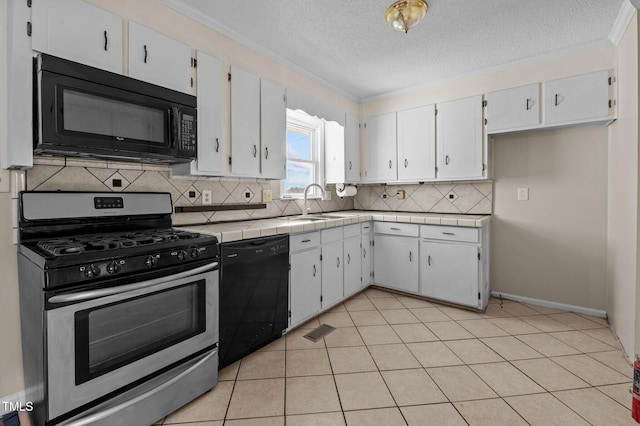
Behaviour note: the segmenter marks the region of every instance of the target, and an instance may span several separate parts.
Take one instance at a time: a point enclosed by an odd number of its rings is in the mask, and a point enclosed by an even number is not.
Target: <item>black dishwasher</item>
[[[288,324],[289,235],[280,235],[239,241],[221,244],[221,251],[219,325],[220,329],[219,354],[219,369],[224,367],[280,337]]]

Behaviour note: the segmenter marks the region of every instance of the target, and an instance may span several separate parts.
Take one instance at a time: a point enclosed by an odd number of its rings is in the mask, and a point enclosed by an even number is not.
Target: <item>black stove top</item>
[[[127,248],[138,247],[145,247],[153,250],[167,244],[183,241],[188,244],[192,240],[205,239],[201,234],[177,229],[161,229],[159,230],[147,230],[119,233],[103,233],[72,236],[41,240],[33,244],[37,250],[45,256],[51,257],[66,256],[76,256],[85,253],[105,252]]]

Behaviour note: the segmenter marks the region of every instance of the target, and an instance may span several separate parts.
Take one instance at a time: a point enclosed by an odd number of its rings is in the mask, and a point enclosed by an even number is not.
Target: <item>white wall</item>
[[[619,338],[628,357],[633,360],[633,354],[640,352],[640,344],[638,320],[638,258],[638,190],[638,163],[639,159],[638,140],[639,61],[638,52],[638,18],[636,14],[630,23],[618,46],[618,120],[609,127],[608,166],[608,191],[607,266],[608,306],[609,319]]]

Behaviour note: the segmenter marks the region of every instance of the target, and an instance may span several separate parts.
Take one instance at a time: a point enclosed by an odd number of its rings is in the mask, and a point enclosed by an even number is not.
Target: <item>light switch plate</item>
[[[273,201],[272,192],[271,190],[262,190],[262,202],[265,203],[269,203]]]
[[[9,193],[11,189],[10,181],[11,179],[10,177],[11,175],[9,170],[0,170],[0,193]]]
[[[518,188],[517,191],[517,200],[520,201],[528,201],[529,199],[529,188]]]

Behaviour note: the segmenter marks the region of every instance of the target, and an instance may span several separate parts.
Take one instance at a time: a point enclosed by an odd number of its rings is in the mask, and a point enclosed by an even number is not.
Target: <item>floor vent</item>
[[[335,328],[331,326],[324,324],[321,325],[321,326],[304,335],[304,337],[315,342],[316,342],[321,339],[328,334],[335,330]]]

